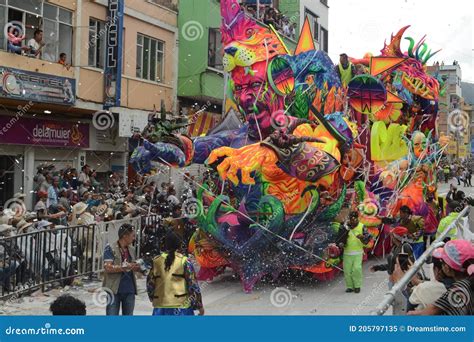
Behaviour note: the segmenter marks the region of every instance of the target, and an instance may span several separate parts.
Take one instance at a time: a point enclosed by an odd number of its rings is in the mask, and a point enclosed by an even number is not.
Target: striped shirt
[[[437,308],[441,309],[443,315],[474,315],[474,299],[473,284],[474,278],[470,277],[454,283],[434,304]]]

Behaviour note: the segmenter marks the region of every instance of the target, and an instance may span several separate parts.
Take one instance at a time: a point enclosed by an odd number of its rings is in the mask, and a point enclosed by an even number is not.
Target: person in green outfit
[[[356,211],[351,211],[349,215],[349,222],[344,225],[345,230],[343,239],[341,239],[344,251],[343,256],[343,268],[346,287],[346,292],[350,293],[351,292],[359,293],[362,285],[362,265],[364,250],[364,248],[370,240],[370,234],[368,234],[367,230],[363,224],[359,222],[359,213]]]
[[[437,229],[436,238],[437,238],[459,217],[459,213],[464,209],[464,204],[454,200],[449,203],[450,214],[445,217],[441,219]],[[457,240],[457,226],[452,227],[444,240],[444,242],[451,240]]]
[[[335,72],[336,72],[344,87],[347,87],[348,84],[355,75],[356,77],[356,69],[354,65],[350,62],[346,53],[342,53],[341,55],[340,53],[340,62],[339,64],[335,66]]]

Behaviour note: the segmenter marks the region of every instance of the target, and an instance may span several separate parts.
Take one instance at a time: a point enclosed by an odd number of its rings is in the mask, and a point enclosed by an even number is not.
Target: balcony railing
[[[151,2],[156,4],[170,9],[176,12],[178,11],[178,0],[148,0]]]

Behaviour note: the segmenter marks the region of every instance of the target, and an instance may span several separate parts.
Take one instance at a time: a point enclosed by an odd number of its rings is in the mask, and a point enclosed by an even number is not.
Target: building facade
[[[278,0],[277,4],[282,13],[289,17],[291,22],[297,23],[297,34],[299,33],[306,17],[308,18],[314,38],[316,49],[328,52],[329,36],[329,17],[328,13],[329,11],[328,0]]]
[[[46,162],[55,164],[57,170],[67,166],[79,169],[86,163],[99,172],[99,179],[105,180],[111,171],[119,172],[126,177],[128,171],[129,139],[133,130],[143,128],[152,109],[163,103],[167,110],[177,109],[177,5],[176,1],[150,0],[77,0],[73,1],[59,0],[42,1],[0,0],[0,27],[19,27],[29,40],[37,28],[42,29],[44,45],[39,59],[9,52],[4,30],[0,31],[0,73],[2,81],[0,85],[0,204],[4,204],[16,191],[27,193],[27,207],[31,207],[33,200],[33,179],[38,165]],[[109,82],[109,60],[121,62],[116,64],[119,83]],[[120,100],[104,108],[104,104],[110,96]],[[106,109],[105,121],[94,120],[100,112]],[[58,63],[60,53],[65,53],[67,66]],[[111,49],[116,49],[116,57],[111,53]],[[120,5],[123,11],[116,12]]]
[[[457,63],[450,65],[438,64],[428,67],[428,71],[434,75],[438,74],[445,82],[445,89],[444,94],[440,95],[438,104],[439,108],[437,123],[437,130],[439,135],[447,135],[451,136],[451,142],[448,148],[448,154],[451,159],[458,158],[467,158],[470,154],[470,124],[469,113],[464,110],[471,110],[465,106],[461,87],[462,73],[460,65]]]

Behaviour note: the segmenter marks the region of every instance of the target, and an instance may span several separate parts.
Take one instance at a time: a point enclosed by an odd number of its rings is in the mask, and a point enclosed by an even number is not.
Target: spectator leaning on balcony
[[[29,52],[29,56],[32,57],[37,58],[41,58],[41,50],[45,44],[43,41],[43,31],[40,29],[36,29],[34,32],[34,36],[28,42]]]
[[[21,46],[21,42],[26,39],[25,35],[19,36],[20,32],[19,28],[13,25],[9,28],[8,35],[8,41],[7,50],[8,52],[12,52],[17,54],[21,54],[21,51],[25,51],[29,50],[29,48],[25,46]]]
[[[67,63],[67,54],[63,52],[64,53],[60,53],[58,63],[63,65],[68,71],[70,67],[70,64]]]

